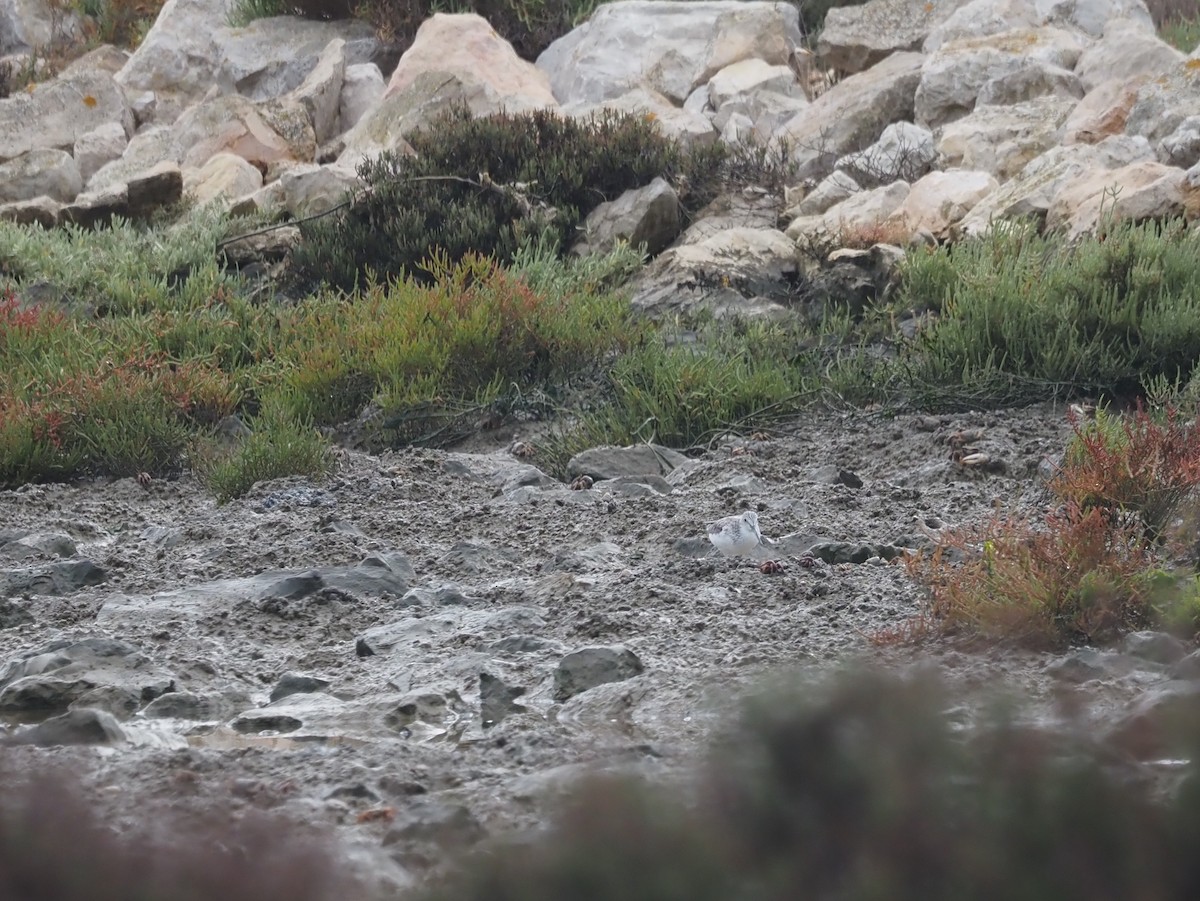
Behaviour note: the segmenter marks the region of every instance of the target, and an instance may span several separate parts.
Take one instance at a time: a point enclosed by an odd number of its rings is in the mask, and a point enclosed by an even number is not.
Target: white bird
[[[708,524],[707,529],[709,539],[723,556],[748,556],[763,543],[773,543],[770,539],[763,536],[759,529],[756,512],[746,511],[740,515],[727,517]]]

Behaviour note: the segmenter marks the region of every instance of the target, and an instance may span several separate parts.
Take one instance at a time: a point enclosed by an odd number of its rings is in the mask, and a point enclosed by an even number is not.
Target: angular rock
[[[775,132],[774,139],[787,141],[793,149],[798,178],[821,179],[831,172],[837,160],[846,155],[860,150],[878,140],[887,126],[896,122],[913,120],[915,95],[925,57],[915,53],[895,53],[870,69],[840,81],[819,97],[807,108],[785,123]]]
[[[1121,642],[1121,650],[1130,656],[1154,663],[1165,665],[1172,665],[1182,660],[1188,653],[1189,647],[1176,637],[1167,633],[1155,631],[1139,631],[1125,635]]]
[[[523,708],[514,701],[525,694],[525,688],[518,686],[510,686],[499,677],[485,671],[480,673],[480,715],[484,729],[499,723],[511,713],[520,712]]]
[[[22,92],[0,100],[0,163],[34,150],[71,150],[81,136],[103,125],[114,122],[120,124],[128,136],[133,131],[133,116],[123,91],[109,74],[97,71],[88,71],[72,76],[38,84],[31,93]]]
[[[33,745],[43,747],[74,745],[113,745],[125,742],[125,734],[115,717],[106,711],[90,708],[77,708],[28,728],[7,739],[7,743],[18,745]]]
[[[1076,33],[1048,26],[1013,30],[978,38],[966,38],[947,42],[927,58],[923,66],[914,101],[915,121],[932,129],[970,113],[975,107],[979,92],[987,83],[1018,71],[1033,60],[1072,70],[1084,47],[1084,40]]]
[[[764,91],[804,98],[804,93],[792,68],[787,65],[771,65],[759,58],[750,58],[729,65],[717,72],[707,83],[708,101],[714,110],[718,111],[728,103],[735,102],[745,95]]]
[[[823,213],[833,206],[861,190],[861,186],[848,174],[841,170],[836,170],[822,181],[795,206],[786,212],[784,218],[790,220],[804,216],[815,216]]]
[[[681,226],[680,200],[672,186],[662,178],[657,178],[644,188],[627,191],[615,200],[600,205],[589,214],[582,228],[583,238],[572,248],[573,252],[583,255],[608,252],[621,240],[636,248],[644,245],[647,255],[654,256],[663,250],[678,236]]]
[[[128,179],[165,161],[177,164],[182,158],[182,151],[169,126],[150,126],[135,134],[120,157],[101,167],[88,181],[86,189],[90,192],[98,191],[117,185],[125,184]]]
[[[971,0],[958,6],[939,24],[932,28],[921,49],[926,53],[932,54],[947,42],[965,38],[978,38],[1003,32],[1016,28],[1034,28],[1044,23],[1044,18],[1036,3],[1029,0]]]
[[[104,582],[108,577],[107,572],[87,558],[46,564],[41,564],[0,571],[0,597],[30,594],[61,596]]]
[[[997,179],[989,172],[954,169],[956,170],[931,172],[914,183],[905,199],[891,215],[890,221],[908,234],[912,235],[924,230],[940,240],[949,236],[951,228],[959,222],[983,199],[999,187]]]
[[[177,203],[182,196],[182,173],[178,165],[165,161],[129,177],[126,183],[129,215],[135,218],[141,218],[153,210]]]
[[[1078,144],[1053,148],[1030,162],[1017,176],[981,200],[956,228],[957,235],[978,235],[987,232],[994,220],[1029,217],[1044,218],[1060,188],[1071,179],[1096,167],[1114,169],[1136,161],[1153,159],[1154,153],[1145,138],[1113,136],[1094,144]]]
[[[0,57],[11,54],[28,53],[48,46],[65,35],[76,34],[80,26],[79,15],[70,7],[52,6],[48,0],[5,0],[0,6]]]
[[[1084,96],[1085,90],[1079,79],[1073,72],[1042,60],[1033,59],[1024,61],[1018,68],[987,81],[980,89],[976,99],[976,110],[989,105],[1010,105],[1047,96],[1075,103]]]
[[[888,126],[877,141],[865,150],[845,156],[837,162],[837,169],[846,172],[857,184],[865,187],[889,184],[895,181],[914,182],[927,172],[937,156],[932,133],[925,129],[907,122],[898,122]]]
[[[1099,223],[1102,213],[1118,220],[1144,221],[1148,219],[1160,220],[1184,215],[1200,201],[1200,190],[1189,185],[1184,170],[1152,161],[1144,161],[1113,169],[1099,168],[1079,175],[1067,182],[1056,195],[1047,213],[1046,228],[1063,228],[1069,240],[1093,231]]]
[[[1126,19],[1113,19],[1105,28],[1102,38],[1084,50],[1077,63],[1075,71],[1086,90],[1090,91],[1103,82],[1114,79],[1124,81],[1134,78],[1152,79],[1178,68],[1185,60],[1185,54],[1166,43],[1152,31]]]
[[[294,673],[285,673],[277,682],[270,695],[270,701],[273,703],[294,694],[319,692],[329,687],[330,681],[323,678]]]
[[[586,22],[552,43],[539,57],[536,65],[548,74],[553,92],[561,103],[599,103],[641,88],[666,96],[672,102],[679,105],[698,87],[726,66],[748,59],[759,59],[770,65],[787,65],[794,47],[801,45],[798,11],[789,4],[766,2],[732,2],[728,0],[698,0],[684,4],[660,0],[627,0],[599,6]]]
[[[1127,119],[1145,79],[1137,78],[1131,80],[1113,79],[1102,82],[1089,92],[1074,108],[1063,125],[1062,144],[1082,143],[1094,144],[1110,136],[1124,134]]]
[[[60,220],[61,205],[52,198],[44,195],[31,200],[0,204],[0,219],[23,225],[37,224],[47,229],[56,227]]]
[[[203,205],[214,201],[231,202],[235,199],[258,190],[262,185],[263,176],[260,170],[240,156],[222,152],[214,155],[198,169],[189,169],[184,173],[183,190],[196,204]]]
[[[361,182],[354,170],[344,165],[336,163],[324,166],[309,164],[295,166],[282,174],[279,181],[283,197],[283,206],[293,217],[300,218],[329,210],[345,202],[350,194],[361,187]]]
[[[368,111],[374,108],[381,101],[385,86],[384,80],[378,66],[372,63],[366,63],[355,65],[348,65],[345,71],[339,101],[337,134],[342,134],[354,127]]]
[[[1060,143],[1061,129],[1075,102],[1047,96],[1009,106],[979,106],[971,113],[947,125],[942,129],[937,148],[942,168],[962,168],[988,172],[1005,182],[1022,171],[1029,162]]]
[[[82,180],[77,166],[70,154],[63,150],[34,150],[0,164],[0,203],[10,203],[31,200],[36,197],[47,196],[59,201],[66,202],[72,200],[82,188]]]
[[[799,267],[794,241],[774,228],[734,227],[721,230],[694,242],[680,244],[662,253],[633,280],[631,306],[640,313],[657,316],[684,311],[706,310],[718,316],[731,315],[776,317],[789,315],[781,302],[790,298]]]
[[[131,218],[128,199],[128,187],[122,183],[96,191],[91,191],[81,194],[72,202],[62,207],[59,218],[65,223],[70,223],[85,229],[90,229],[109,225],[114,217]]]
[[[554,673],[554,699],[563,701],[599,685],[627,680],[642,673],[645,667],[632,651],[623,647],[594,647],[579,650],[566,655],[560,662]]]
[[[1167,164],[1187,169],[1200,162],[1200,114],[1183,120],[1173,133],[1161,141],[1156,148],[1159,160]]]
[[[454,14],[436,13],[423,22],[392,75],[384,94],[385,99],[408,89],[422,76],[435,72],[483,85],[497,96],[504,98],[506,110],[513,113],[556,107],[557,103],[547,75],[537,67],[519,57],[508,42],[501,37],[483,17],[473,14]]]
[[[626,447],[604,446],[581,451],[571,458],[567,466],[568,475],[573,478],[585,475],[597,480],[612,479],[624,476],[643,476],[648,475],[665,476],[678,467],[688,462],[688,458],[676,451],[657,445],[645,444]]]
[[[100,126],[82,135],[75,143],[73,153],[83,184],[86,184],[95,172],[108,163],[121,157],[128,145],[128,137],[123,126],[114,121]]]
[[[893,53],[921,50],[930,32],[944,21],[962,4],[961,0],[872,0],[861,5],[833,6],[826,15],[817,45],[818,54],[823,64],[845,74],[853,74],[868,69]]]
[[[596,103],[567,103],[563,105],[562,112],[575,118],[588,119],[608,111],[652,118],[663,135],[687,145],[710,143],[716,140],[717,134],[713,122],[703,115],[693,113],[673,104],[669,98],[652,90],[638,88],[616,98]]]
[[[907,182],[900,181],[868,191],[862,191],[831,207],[821,216],[799,218],[790,223],[786,235],[796,241],[805,236],[820,236],[833,239],[839,246],[873,244],[891,236],[882,232],[883,225],[907,198],[910,188]]]
[[[1039,0],[1039,8],[1045,12],[1047,21],[1060,21],[1074,26],[1091,37],[1099,37],[1105,33],[1106,25],[1114,20],[1129,23],[1146,32],[1153,33],[1155,29],[1154,21],[1143,0],[1049,0]]]
[[[1142,84],[1126,121],[1125,134],[1144,136],[1154,145],[1171,135],[1186,119],[1200,114],[1200,56],[1194,55],[1157,77]]]
[[[339,37],[332,39],[319,56],[315,65],[298,88],[291,92],[290,97],[301,105],[307,112],[318,144],[324,143],[337,133],[341,95],[347,65],[345,40]]]

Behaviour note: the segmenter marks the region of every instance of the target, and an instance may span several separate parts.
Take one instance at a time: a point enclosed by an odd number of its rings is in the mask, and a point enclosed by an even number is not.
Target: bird
[[[765,538],[760,532],[756,512],[747,511],[737,516],[729,516],[708,524],[707,529],[709,540],[723,556],[748,556],[763,543],[773,543],[770,538]]]

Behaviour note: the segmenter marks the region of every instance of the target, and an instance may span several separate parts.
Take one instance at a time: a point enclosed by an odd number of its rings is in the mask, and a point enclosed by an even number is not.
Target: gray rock
[[[1179,753],[1188,754],[1194,745],[1188,738],[1200,724],[1200,681],[1184,681],[1176,680],[1154,687],[1136,701],[1119,717],[1107,733],[1107,740],[1139,760],[1150,760],[1166,754]]]
[[[526,688],[519,686],[510,686],[499,677],[485,671],[480,673],[480,716],[485,729],[500,723],[511,712],[521,712],[523,708],[514,701],[525,694]]]
[[[269,697],[272,703],[280,700],[290,695],[301,693],[309,693],[322,691],[331,684],[330,680],[318,677],[294,673],[285,673],[276,684]]]
[[[1188,653],[1187,645],[1170,634],[1148,630],[1128,634],[1122,639],[1121,648],[1123,652],[1139,659],[1165,665],[1175,664],[1183,659]]]
[[[1168,669],[1168,673],[1172,679],[1189,680],[1200,680],[1200,649],[1174,662]]]
[[[26,533],[6,540],[0,535],[0,559],[18,560],[39,555],[67,558],[75,556],[78,551],[74,542],[68,535],[56,532]]]
[[[644,246],[647,255],[654,256],[663,250],[678,236],[681,229],[680,199],[672,186],[662,178],[657,178],[644,188],[627,191],[615,200],[600,205],[590,213],[582,227],[584,238],[572,248],[572,252],[581,255],[606,253],[622,240],[635,248]]]
[[[157,719],[165,718],[187,720],[213,720],[222,718],[228,706],[220,696],[206,695],[183,691],[173,691],[162,695],[155,699],[143,709],[142,715],[148,718]]]
[[[382,842],[384,846],[413,842],[428,843],[444,848],[462,850],[476,843],[486,836],[486,830],[468,808],[460,804],[446,802],[431,798],[412,799],[399,811],[396,819],[386,833]]]
[[[0,630],[15,628],[28,623],[34,622],[34,618],[25,604],[17,602],[0,599]]]
[[[566,655],[560,662],[554,674],[554,699],[563,701],[599,685],[626,680],[642,673],[645,669],[638,657],[629,649],[622,647],[594,647],[579,650]]]
[[[44,721],[9,738],[7,743],[22,745],[50,746],[73,745],[112,745],[124,742],[125,734],[114,716],[105,711],[88,708],[79,708]]]
[[[1093,648],[1084,647],[1075,649],[1052,661],[1046,668],[1047,673],[1065,681],[1078,683],[1128,674],[1133,668],[1131,661],[1122,655]]]
[[[0,571],[0,597],[37,594],[58,596],[70,594],[85,588],[102,583],[108,578],[108,573],[87,558]]]
[[[516,656],[525,654],[551,652],[560,653],[562,646],[559,642],[538,636],[532,635],[513,635],[492,642],[486,646],[486,650],[491,653],[503,656]]]
[[[655,476],[664,476],[676,468],[688,462],[688,458],[672,449],[656,445],[644,444],[626,447],[604,446],[583,451],[575,455],[568,463],[568,473],[571,478],[586,475],[597,481],[622,477]]]

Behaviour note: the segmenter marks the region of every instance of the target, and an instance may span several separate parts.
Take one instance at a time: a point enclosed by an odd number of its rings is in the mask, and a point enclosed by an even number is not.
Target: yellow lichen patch
[[[96,98],[92,95],[88,94],[83,97],[83,102],[86,107],[91,108],[95,108],[98,102]]]

